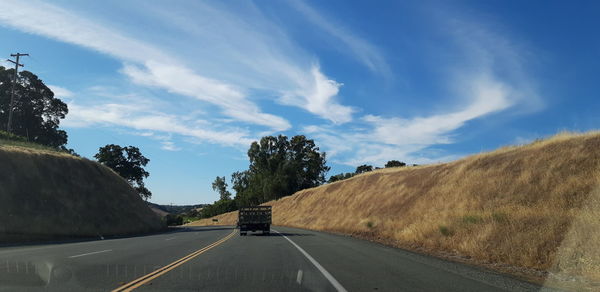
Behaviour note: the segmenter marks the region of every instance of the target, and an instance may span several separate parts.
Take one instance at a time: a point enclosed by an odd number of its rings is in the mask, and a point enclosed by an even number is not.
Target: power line
[[[29,56],[29,54],[25,54],[17,53],[15,54],[11,54],[11,57],[16,57],[15,61],[8,59],[6,60],[8,61],[15,64],[15,69],[11,91],[11,95],[9,112],[9,116],[7,126],[7,132],[11,133],[11,128],[13,112],[14,108],[14,96],[15,86],[17,81],[18,75],[18,70],[19,66],[24,68],[24,65],[19,63],[19,58],[22,56]]]

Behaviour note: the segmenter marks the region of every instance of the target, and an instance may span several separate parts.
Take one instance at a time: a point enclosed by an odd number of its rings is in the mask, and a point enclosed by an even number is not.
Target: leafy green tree
[[[212,204],[205,207],[200,211],[202,219],[203,218],[207,218],[211,217],[228,212],[233,211],[237,209],[237,206],[235,201],[230,199],[222,199],[224,200],[220,200],[216,201]]]
[[[227,189],[227,184],[224,176],[222,177],[217,176],[215,180],[212,184],[212,188],[213,190],[218,192],[220,196],[220,200],[230,200],[231,198],[231,194]]]
[[[59,99],[55,97],[53,92],[34,74],[28,71],[21,71],[18,75],[18,81],[15,87],[15,99],[11,129],[13,133],[19,136],[26,137],[28,141],[62,149],[67,150],[64,146],[67,142],[68,137],[65,131],[59,129],[60,120],[65,118],[68,111],[67,105]],[[10,105],[12,80],[14,73],[14,69],[10,69],[0,66],[0,126],[2,130],[6,129],[10,110]]]
[[[372,171],[373,169],[374,168],[370,165],[361,165],[357,167],[355,173],[358,174]]]
[[[399,160],[390,160],[385,164],[385,168],[396,167],[402,167],[406,166],[406,163],[398,161]]]
[[[132,146],[122,147],[118,145],[111,144],[99,148],[99,152],[93,156],[101,163],[112,169],[123,178],[128,181],[130,185],[136,189],[138,193],[143,199],[148,200],[152,195],[150,191],[146,188],[143,180],[149,176],[149,174],[144,168],[150,160],[142,155],[139,148]]]
[[[236,191],[236,200],[239,206],[256,205],[271,200],[290,195],[300,190],[320,185],[325,182],[325,175],[330,168],[326,165],[326,154],[315,145],[314,140],[308,139],[302,135],[295,136],[290,139],[282,135],[276,136],[267,136],[258,141],[252,143],[248,151],[248,155],[250,162],[249,169],[245,171],[232,173],[232,188]]]

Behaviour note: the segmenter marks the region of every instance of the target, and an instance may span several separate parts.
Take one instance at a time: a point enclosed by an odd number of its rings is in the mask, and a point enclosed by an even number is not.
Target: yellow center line
[[[223,238],[207,246],[192,253],[169,264],[153,272],[143,276],[115,289],[111,292],[122,292],[131,291],[163,275],[181,265],[186,262],[207,251],[221,244],[229,239],[235,235],[236,231],[237,230],[233,230],[230,234]]]

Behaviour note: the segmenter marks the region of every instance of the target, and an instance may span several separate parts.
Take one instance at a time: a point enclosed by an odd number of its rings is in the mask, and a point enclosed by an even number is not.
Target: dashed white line
[[[111,250],[102,250],[104,251],[99,251],[93,252],[82,254],[70,256],[67,258],[74,258],[90,255],[102,253],[109,252],[113,251]]]
[[[343,292],[347,292],[347,291],[329,272],[322,266],[311,256],[304,250],[294,242],[286,236],[282,234],[277,231],[272,229],[273,231],[277,233],[283,237],[287,240],[294,246],[313,264],[323,275],[334,287],[337,291]]]
[[[302,270],[298,270],[297,279],[296,277],[296,282],[300,285],[302,284],[302,280],[303,272]]]
[[[171,240],[177,237],[173,237],[165,239],[167,241]]]

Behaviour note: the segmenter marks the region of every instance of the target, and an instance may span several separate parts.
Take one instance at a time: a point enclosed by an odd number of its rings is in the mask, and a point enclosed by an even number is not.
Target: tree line
[[[364,164],[357,167],[355,172],[350,172],[333,175],[329,178],[328,183],[330,183],[350,178],[358,174],[372,171],[375,169],[382,169],[379,167],[375,167],[375,168],[371,165]],[[385,168],[402,167],[407,166],[406,162],[402,162],[397,160],[389,160],[384,166]],[[412,164],[412,166],[419,166],[416,164]]]

